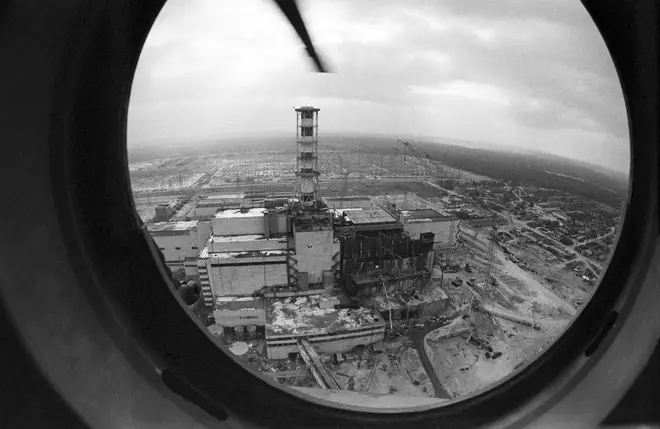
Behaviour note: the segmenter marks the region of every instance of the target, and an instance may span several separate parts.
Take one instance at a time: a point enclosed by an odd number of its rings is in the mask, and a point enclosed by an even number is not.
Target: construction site
[[[233,154],[223,158],[209,154],[184,160],[162,160],[132,165],[136,206],[170,267],[184,282],[201,286],[201,304],[194,310],[220,347],[263,376],[314,396],[369,407],[393,407],[445,402],[485,389],[528,364],[560,335],[593,292],[619,222],[618,211],[556,191],[513,186],[443,165],[441,160],[432,160],[409,141],[399,141],[381,154],[324,150],[318,134],[319,108],[306,106],[295,109],[296,129],[289,142],[296,152],[254,154],[250,161]]]

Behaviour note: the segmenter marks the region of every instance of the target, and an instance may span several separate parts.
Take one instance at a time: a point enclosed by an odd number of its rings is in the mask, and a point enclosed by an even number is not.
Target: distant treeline
[[[415,142],[416,147],[428,154],[432,159],[440,161],[450,166],[493,178],[512,182],[514,184],[528,184],[533,186],[559,189],[572,194],[590,198],[618,209],[627,196],[628,182],[620,173],[601,172],[585,164],[554,156],[517,153],[468,148],[458,146]]]

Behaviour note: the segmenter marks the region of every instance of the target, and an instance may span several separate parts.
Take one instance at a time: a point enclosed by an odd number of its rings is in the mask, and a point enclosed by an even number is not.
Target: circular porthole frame
[[[0,68],[0,126],[6,139],[0,173],[9,185],[1,193],[10,204],[0,245],[5,256],[1,294],[3,326],[78,418],[93,427],[236,427],[421,427],[521,427],[584,427],[596,425],[623,395],[646,362],[660,335],[660,317],[655,310],[660,297],[660,250],[658,238],[658,139],[657,40],[658,8],[653,1],[591,0],[584,2],[604,38],[615,63],[626,99],[633,153],[630,195],[620,238],[598,291],[569,329],[543,355],[505,382],[479,395],[439,408],[416,412],[366,412],[278,388],[275,384],[254,375],[216,347],[182,307],[180,299],[164,286],[165,266],[154,257],[158,251],[134,210],[130,187],[125,140],[128,103],[134,71],[144,41],[163,4],[162,0],[95,2],[68,0],[52,3],[23,0],[0,5],[0,57],[8,67]],[[22,282],[9,281],[8,270],[22,272]]]

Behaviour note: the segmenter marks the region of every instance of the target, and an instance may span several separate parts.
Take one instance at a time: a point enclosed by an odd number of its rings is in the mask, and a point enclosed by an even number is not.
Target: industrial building
[[[204,220],[150,225],[155,240],[166,255],[167,262],[187,265],[187,275],[199,277],[204,302],[213,312],[217,329],[223,329],[227,336],[238,340],[258,336],[265,337],[268,357],[278,359],[298,351],[299,340],[304,339],[321,352],[346,351],[357,345],[368,344],[382,340],[388,322],[443,310],[448,298],[441,291],[427,290],[437,249],[454,245],[453,220],[450,215],[431,208],[400,210],[393,204],[383,204],[368,196],[324,199],[319,192],[318,127],[318,109],[313,107],[296,108],[297,124],[297,141],[295,183],[291,196],[228,194],[202,196],[190,216]]]
[[[194,221],[180,221],[178,222],[159,222],[147,224],[147,228],[164,256],[166,265],[173,271],[186,268],[187,274],[191,276],[197,276],[196,263],[197,258],[201,249],[205,247],[211,232],[211,227],[210,223]]]
[[[443,213],[433,209],[420,209],[416,210],[405,210],[400,212],[401,220],[404,227],[404,231],[412,238],[419,238],[422,234],[430,232],[434,234],[434,249],[438,250],[450,248],[454,246],[456,239],[455,235],[456,233],[455,220],[449,213]]]
[[[171,202],[159,204],[155,208],[155,215],[154,220],[157,222],[165,222],[169,220],[180,206],[181,205],[180,201],[169,201]]]
[[[252,208],[251,201],[245,201],[245,195],[242,193],[230,194],[224,194],[206,195],[202,196],[195,206],[195,208],[189,213],[188,217],[192,219],[203,220],[211,220],[218,210],[233,209],[244,207]],[[259,206],[255,204],[254,207]]]

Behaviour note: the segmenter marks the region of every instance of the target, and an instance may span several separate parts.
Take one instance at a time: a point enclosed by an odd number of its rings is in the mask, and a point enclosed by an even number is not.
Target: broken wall
[[[409,221],[404,223],[404,230],[414,239],[419,239],[422,233],[432,232],[434,235],[434,249],[442,249],[454,247],[455,242],[455,235],[458,231],[456,227],[457,221],[442,220],[442,221],[411,222]],[[451,233],[452,225],[453,223],[454,232],[453,237]]]

